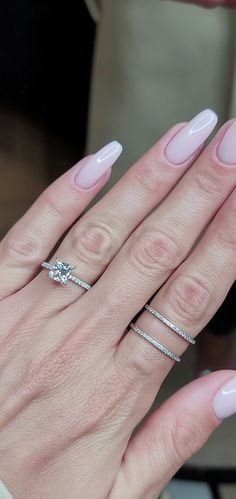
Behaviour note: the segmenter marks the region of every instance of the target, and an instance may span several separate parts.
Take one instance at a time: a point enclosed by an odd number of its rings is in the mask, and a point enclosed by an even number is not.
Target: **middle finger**
[[[205,110],[198,115],[187,125],[178,125],[171,130],[132,167],[103,199],[88,212],[84,216],[71,230],[63,241],[56,254],[61,260],[79,267],[72,273],[91,285],[96,281],[132,232],[150,211],[164,198],[193,162],[199,154],[199,148],[211,132],[216,124],[217,119],[215,113],[210,110]],[[51,312],[65,307],[83,294],[84,290],[70,283],[66,294],[64,287],[56,285],[54,281],[48,282],[43,272],[32,285],[37,288],[43,297],[50,293],[50,298],[47,302]],[[55,262],[55,255],[50,262]],[[51,293],[53,287],[53,301]],[[34,289],[32,295],[36,296]],[[86,177],[86,172],[82,174]]]
[[[204,152],[158,209],[139,226],[126,243],[100,279],[93,288],[93,303],[102,305],[101,299],[107,316],[111,312],[113,320],[112,329],[118,332],[107,340],[115,345],[132,319],[182,262],[186,257],[199,237],[233,189],[236,184],[236,160],[233,164],[232,152],[235,138],[236,120],[225,125],[219,132]],[[91,302],[90,307],[91,313],[93,313],[93,305]],[[114,310],[121,310],[123,313],[114,313]]]

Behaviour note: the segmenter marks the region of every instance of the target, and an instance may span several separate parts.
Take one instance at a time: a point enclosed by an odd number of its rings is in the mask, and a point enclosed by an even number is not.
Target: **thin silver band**
[[[163,316],[156,310],[149,305],[147,303],[145,306],[146,310],[150,312],[152,314],[162,322],[173,331],[184,339],[188,342],[192,344],[195,344],[196,342],[194,338],[193,338],[186,332],[177,326],[172,323]]]
[[[91,285],[90,285],[84,281],[75,276],[71,275],[69,276],[69,280],[73,282],[77,285],[78,285],[83,288],[87,290],[89,290],[91,287]]]
[[[91,288],[91,285],[82,280],[75,276],[71,274],[68,276],[68,280],[85,289],[88,290]],[[44,268],[49,270],[53,270],[54,268],[54,266],[53,265],[46,262],[44,262],[40,265]]]
[[[158,342],[153,338],[150,336],[142,329],[133,323],[132,324],[131,322],[130,327],[134,332],[138,334],[151,344],[157,349],[173,360],[177,362],[180,362],[181,359],[173,352],[169,350]]]

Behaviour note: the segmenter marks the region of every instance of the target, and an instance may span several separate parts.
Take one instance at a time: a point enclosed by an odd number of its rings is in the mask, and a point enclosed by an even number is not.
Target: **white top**
[[[0,480],[0,499],[14,499],[13,497],[8,490],[1,479]]]

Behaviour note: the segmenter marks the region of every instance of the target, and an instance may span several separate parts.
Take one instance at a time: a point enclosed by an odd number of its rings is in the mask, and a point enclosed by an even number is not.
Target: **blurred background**
[[[99,196],[103,195],[134,161],[171,126],[179,121],[187,121],[204,108],[211,107],[219,114],[219,124],[236,115],[236,15],[234,10],[224,9],[207,10],[195,5],[189,5],[169,0],[84,0],[61,2],[1,0],[0,5],[0,236],[4,235],[8,229],[25,211],[48,184],[80,159],[86,152],[92,152],[113,139],[119,140],[124,147],[124,154],[114,169],[111,180]],[[235,418],[230,418],[211,438],[206,446],[180,472],[163,493],[163,499],[236,499],[236,484]],[[185,363],[172,370],[158,398],[157,404],[175,390],[198,375],[196,353],[190,349],[185,355]],[[225,367],[236,358],[236,344],[231,321],[227,337],[220,344],[221,351],[225,351]],[[231,358],[226,357],[228,349],[232,353]],[[209,368],[207,359],[202,367]]]
[[[86,133],[91,66],[94,41],[95,25],[83,1],[65,3],[60,1],[54,2],[23,0],[0,1],[0,233],[3,234],[8,228],[29,206],[46,185],[81,158],[84,154]]]

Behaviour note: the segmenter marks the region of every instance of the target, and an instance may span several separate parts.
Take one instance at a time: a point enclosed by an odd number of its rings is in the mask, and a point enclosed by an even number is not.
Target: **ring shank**
[[[130,326],[133,331],[138,334],[151,344],[157,349],[176,362],[180,362],[181,360],[176,354],[165,347],[158,342],[153,338],[150,336],[142,329],[138,326],[133,323],[131,323]]]

